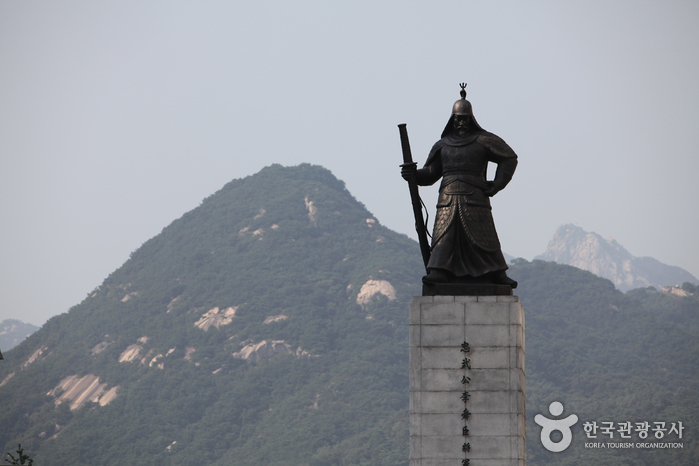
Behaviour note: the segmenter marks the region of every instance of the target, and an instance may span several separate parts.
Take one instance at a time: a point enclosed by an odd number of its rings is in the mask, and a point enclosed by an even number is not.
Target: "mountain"
[[[27,337],[39,329],[37,326],[14,319],[6,319],[0,323],[0,350],[4,350],[6,351],[16,346]]]
[[[37,466],[110,465],[399,465],[408,465],[408,304],[420,290],[420,278],[424,272],[417,243],[386,228],[358,202],[330,172],[318,166],[281,167],[275,164],[252,176],[229,183],[145,243],[82,302],[52,319],[0,360],[0,449],[13,452],[20,442]],[[517,290],[526,313],[528,464],[551,465],[693,465],[699,463],[699,441],[690,433],[699,423],[699,297],[692,286],[673,294],[640,289],[621,294],[610,281],[567,265],[516,259],[508,273],[520,283]],[[682,450],[585,450],[582,425],[584,421],[682,421],[687,428]],[[533,418],[556,399],[582,420],[574,428],[574,446],[559,455],[543,450]]]
[[[340,458],[348,464],[407,464],[408,418],[407,305],[420,290],[421,260],[412,239],[384,228],[327,169],[307,164],[295,167],[270,166],[253,176],[232,181],[133,252],[128,260],[68,313],[54,317],[19,346],[5,353],[0,368],[0,446],[11,452],[19,442],[38,464],[67,465],[81,464],[180,465],[325,465]]]
[[[635,288],[652,286],[658,288],[668,285],[677,285],[687,282],[699,285],[699,280],[687,271],[679,267],[664,264],[651,257],[636,257],[632,255],[612,238],[603,239],[599,234],[585,231],[579,227],[570,224],[560,226],[547,246],[546,251],[534,259],[557,262],[589,271],[599,276],[611,280],[619,290],[626,291]]]

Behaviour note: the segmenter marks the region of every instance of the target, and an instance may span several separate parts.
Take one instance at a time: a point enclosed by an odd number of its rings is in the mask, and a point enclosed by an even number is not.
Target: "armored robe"
[[[489,196],[504,188],[511,179],[517,164],[517,157],[513,150],[499,137],[482,129],[475,123],[468,134],[460,136],[451,130],[453,115],[440,140],[433,147],[423,168],[418,170],[416,180],[419,185],[431,185],[442,178],[432,239],[431,254],[427,269],[441,269],[449,272],[458,279],[468,279],[505,271],[508,267],[502,253],[492,216]],[[498,167],[493,181],[486,181],[487,162],[495,162]]]

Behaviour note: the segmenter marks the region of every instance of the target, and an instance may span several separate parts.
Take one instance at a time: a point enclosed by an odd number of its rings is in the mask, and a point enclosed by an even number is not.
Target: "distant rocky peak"
[[[649,257],[635,257],[613,238],[604,238],[595,232],[587,232],[574,224],[568,224],[558,227],[544,253],[534,258],[573,266],[585,270],[612,281],[618,289],[625,291],[635,288],[652,286],[659,288],[668,285],[679,285],[685,282],[697,283],[697,278],[679,267],[667,265]]]
[[[612,238],[605,239],[597,233],[584,231],[583,229],[572,224],[567,224],[557,228],[543,255],[545,260],[553,261],[570,265],[597,273],[592,269],[602,266],[609,261],[615,259],[630,260],[634,257],[616,241]]]

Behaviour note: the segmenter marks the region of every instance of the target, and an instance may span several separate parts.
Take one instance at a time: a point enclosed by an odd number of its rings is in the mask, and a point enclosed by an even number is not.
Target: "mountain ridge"
[[[627,291],[631,289],[652,286],[660,289],[664,286],[671,285],[680,285],[685,282],[697,284],[699,280],[690,273],[680,267],[667,265],[651,257],[635,257],[616,241],[612,238],[604,238],[595,232],[588,232],[572,224],[566,224],[557,228],[544,253],[534,258],[574,266],[610,280],[622,291]]]
[[[13,348],[30,335],[40,328],[32,324],[23,322],[17,319],[7,319],[0,322],[0,350],[4,350],[7,351]]]

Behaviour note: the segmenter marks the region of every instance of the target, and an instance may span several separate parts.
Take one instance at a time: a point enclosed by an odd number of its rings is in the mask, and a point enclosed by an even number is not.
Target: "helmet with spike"
[[[452,115],[472,115],[472,109],[471,104],[466,98],[466,93],[465,88],[467,84],[465,83],[460,83],[461,90],[460,91],[461,99],[455,102],[452,108]]]
[[[478,123],[473,115],[471,103],[466,98],[466,90],[465,92],[466,83],[460,83],[461,90],[460,91],[461,98],[454,103],[452,109],[452,113],[441,137],[443,138],[451,134],[454,130],[454,121],[456,116],[469,116],[469,125],[470,131],[484,131],[482,127]]]

